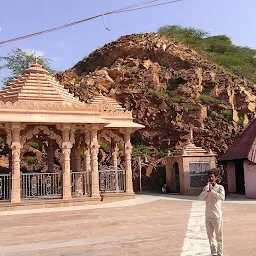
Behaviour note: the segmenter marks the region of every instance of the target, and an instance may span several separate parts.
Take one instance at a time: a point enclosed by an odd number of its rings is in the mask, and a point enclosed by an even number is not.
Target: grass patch
[[[216,104],[220,104],[224,102],[222,99],[216,98],[213,97],[209,95],[204,94],[202,95],[196,100],[200,103],[205,104],[209,103]]]

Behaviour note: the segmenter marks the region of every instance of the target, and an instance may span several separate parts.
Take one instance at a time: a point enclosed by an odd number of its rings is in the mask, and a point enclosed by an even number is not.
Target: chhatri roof
[[[170,154],[168,154],[168,157],[204,157],[215,156],[217,155],[213,153],[212,150],[210,150],[208,151],[201,147],[196,146],[193,142],[194,141],[189,139],[182,149],[175,150],[174,152],[170,152]]]
[[[26,69],[22,75],[13,80],[0,91],[0,123],[7,122],[45,123],[66,123],[89,124],[104,124],[105,127],[112,128],[144,128],[144,126],[133,122],[132,112],[124,109],[116,100],[100,95],[94,98],[90,104],[87,104],[81,101],[69,92],[44,69],[39,64],[35,63],[30,68]]]
[[[182,150],[182,156],[198,156],[213,155],[213,152],[209,151],[209,152],[203,148],[201,147],[196,146],[192,141],[189,141],[184,147]]]
[[[106,97],[100,94],[100,95],[95,97],[90,104],[93,106],[98,106],[96,105],[105,106],[114,106],[112,107],[118,110],[124,110],[124,108],[115,100],[108,97]]]
[[[5,102],[10,101],[10,102],[29,101],[37,101],[57,103],[61,103],[81,105],[83,103],[77,98],[76,98],[70,93],[51,76],[47,70],[43,69],[41,65],[35,63],[29,68],[25,70],[23,74],[10,82],[0,93],[0,100]]]
[[[256,163],[256,119],[254,119],[247,127],[237,138],[234,142],[229,148],[225,154],[220,157],[220,161],[230,161],[238,159],[247,159],[254,163]]]

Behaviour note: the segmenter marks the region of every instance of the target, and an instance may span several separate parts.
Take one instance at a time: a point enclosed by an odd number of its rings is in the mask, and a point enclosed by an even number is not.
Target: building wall
[[[256,199],[256,184],[255,186],[256,178],[256,164],[254,164],[251,162],[247,160],[245,161],[244,162],[244,170],[245,184],[246,196],[249,198]]]
[[[235,170],[235,166],[234,162],[228,162],[227,167],[227,171],[228,187],[228,192],[231,193],[235,193],[237,191],[236,188],[236,179]]]
[[[191,188],[190,186],[190,182],[189,163],[192,162],[209,162],[209,169],[216,168],[216,161],[215,156],[211,155],[212,156],[207,156],[203,155],[205,156],[169,156],[165,157],[166,171],[166,180],[168,187],[172,190],[170,191],[175,191],[176,187],[175,181],[174,180],[174,176],[173,165],[176,161],[179,165],[179,169],[180,187],[180,193],[186,195],[199,195],[202,190],[203,187]]]
[[[209,162],[209,169],[216,168],[215,156],[190,156],[188,157],[184,157],[183,160],[183,165],[184,173],[183,175],[184,179],[183,183],[184,189],[184,194],[189,195],[199,195],[202,190],[203,187],[200,187],[196,188],[190,187],[190,178],[189,167],[189,163],[194,162]]]
[[[165,156],[166,172],[166,182],[168,186],[171,190],[171,191],[175,191],[176,189],[175,179],[174,174],[173,166],[175,162],[177,162],[179,166],[180,187],[180,192],[183,193],[183,172],[182,161],[182,157],[180,156],[167,156],[166,158]]]

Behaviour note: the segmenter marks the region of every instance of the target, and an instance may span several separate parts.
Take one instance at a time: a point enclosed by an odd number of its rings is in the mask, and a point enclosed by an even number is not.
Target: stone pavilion
[[[26,199],[49,199],[60,198],[69,200],[73,197],[88,197],[99,198],[100,193],[124,193],[128,195],[133,195],[131,160],[131,147],[130,136],[135,130],[144,128],[143,125],[133,122],[132,112],[126,110],[114,100],[100,95],[94,98],[90,104],[85,104],[71,94],[44,69],[39,64],[35,63],[20,76],[13,80],[0,91],[0,137],[4,139],[9,149],[9,174],[0,174],[0,201],[9,201],[13,203],[19,203]],[[32,139],[46,141],[47,155],[47,171],[34,173],[21,173],[21,151],[27,141]],[[99,167],[98,160],[99,144],[103,141],[111,146],[111,165]],[[54,158],[57,148],[60,152],[61,166],[59,171],[54,170]],[[123,164],[120,164],[121,151],[123,151]]]

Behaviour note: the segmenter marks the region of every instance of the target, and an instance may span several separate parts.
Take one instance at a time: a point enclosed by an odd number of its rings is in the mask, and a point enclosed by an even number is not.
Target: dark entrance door
[[[174,178],[174,182],[175,190],[176,190],[175,192],[179,193],[180,191],[180,183],[179,170],[179,166],[177,162],[175,162],[173,166]]]
[[[235,167],[236,183],[236,187],[237,193],[241,194],[245,194],[245,188],[244,171],[243,160],[235,160]]]

